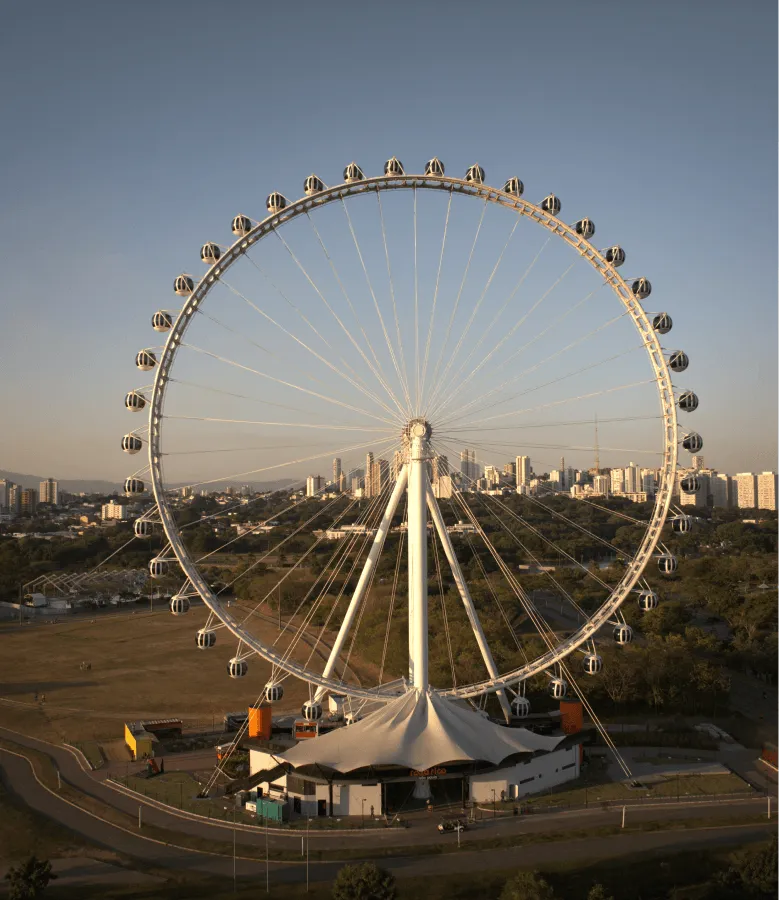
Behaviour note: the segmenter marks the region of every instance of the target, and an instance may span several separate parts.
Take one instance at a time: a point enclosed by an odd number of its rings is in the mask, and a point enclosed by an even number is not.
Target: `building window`
[[[566,765],[562,766],[561,770],[563,771],[575,767],[575,761],[574,763],[570,763]]]
[[[528,778],[520,780],[519,784],[525,784],[534,780],[533,776],[532,778],[531,776],[530,778]]]

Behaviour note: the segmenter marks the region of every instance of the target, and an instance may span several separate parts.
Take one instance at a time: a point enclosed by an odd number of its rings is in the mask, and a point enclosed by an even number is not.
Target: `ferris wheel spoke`
[[[458,310],[460,301],[468,276],[487,208],[487,201],[485,200],[463,274],[458,291],[456,295],[439,355],[434,370],[432,380],[434,386],[431,398],[435,395],[438,383],[438,376],[456,315]],[[431,403],[427,402],[428,409]]]
[[[472,379],[495,355],[504,344],[508,341],[527,319],[543,302],[565,278],[576,263],[572,263],[563,273],[539,298],[505,335],[503,335],[493,347],[480,361],[462,383],[463,384],[469,383]]]
[[[484,423],[513,416],[523,415],[530,412],[562,405],[637,387],[657,383],[655,378],[632,382],[580,395],[553,401],[533,407],[515,410],[480,419],[468,421],[467,426],[453,427],[451,423],[456,423],[457,419],[451,420],[444,425],[448,434],[471,430]]]
[[[386,263],[391,301],[396,332],[397,341],[400,364],[400,369],[403,375],[402,385],[410,407],[411,408],[410,392],[408,378],[408,373],[401,335],[400,322],[398,315],[392,271],[386,233],[385,223],[381,201],[381,194],[377,190],[376,195],[380,220],[383,246]],[[416,203],[416,191],[414,197]],[[413,222],[416,223],[416,215]]]
[[[341,378],[374,401],[391,415],[398,416],[372,392],[362,384],[341,370],[302,340],[282,325],[242,293],[220,278],[221,283],[225,285],[228,289],[246,303],[259,314],[311,354]]]
[[[621,320],[628,312],[624,312],[580,337],[564,347],[540,361],[532,367],[514,376],[488,392],[483,399],[493,396],[498,393],[509,384],[513,383],[552,360],[587,341],[605,328]],[[594,296],[596,289],[572,306],[529,341],[495,365],[502,367],[520,356],[525,350],[533,345],[545,335],[555,328],[568,316]],[[468,377],[458,384],[448,397],[448,402],[452,401],[463,389],[478,372],[478,367]],[[477,402],[472,400],[468,407],[472,407]]]
[[[484,664],[490,678],[494,681],[499,680],[499,673],[466,582],[459,564],[436,499],[428,481],[427,485],[427,504],[430,511],[434,526],[445,553],[459,594],[466,611],[467,616]],[[511,720],[511,709],[504,690],[498,690],[497,696],[507,722]]]
[[[504,302],[490,321],[484,330],[476,343],[458,369],[454,376],[454,381],[459,377],[492,329],[497,323],[511,302],[526,279],[530,274],[541,255],[551,240],[550,235],[536,254],[531,262],[525,270]],[[466,380],[470,381],[470,377]]]
[[[295,390],[324,401],[350,410],[372,419],[389,424],[393,424],[393,420],[385,417],[376,415],[366,410],[319,392],[301,386],[285,379],[280,378],[194,345],[181,343],[181,346],[214,359],[232,367]]]
[[[398,445],[396,438],[389,440],[383,438],[347,447],[339,448],[327,452],[287,461],[251,470],[221,476],[217,478],[192,483],[178,487],[192,488],[231,480],[282,468],[334,455],[340,453],[344,453],[373,446],[380,445],[380,452]]]
[[[346,203],[342,197],[341,202],[348,223],[348,227],[362,268],[366,281],[389,353],[394,368],[401,388],[404,392],[406,401],[406,416],[411,417],[411,400],[388,332],[373,287],[352,222]]]
[[[449,192],[446,216],[444,226],[437,273],[432,303],[427,337],[422,368],[421,385],[421,395],[424,399],[424,392],[434,325],[442,268],[446,244],[453,196],[453,192]]]
[[[472,400],[461,407],[459,412],[463,413],[477,405],[483,410],[521,395],[527,391],[514,394],[495,403],[484,405],[484,400],[500,394],[509,386],[573,349],[580,346],[608,327],[622,320],[628,313],[622,313],[571,342],[559,350],[545,357],[535,364],[506,380],[496,387],[483,394],[478,400]],[[598,361],[582,367],[572,372],[535,387],[531,390],[538,390],[614,361],[645,347],[642,343]],[[449,396],[446,403],[439,409],[439,416],[443,413],[444,407],[453,401],[467,385],[463,380]],[[521,352],[523,348],[503,362],[507,363]],[[530,346],[532,341],[524,346]]]
[[[334,670],[372,579],[392,521],[401,497],[408,483],[408,467],[404,465],[394,486],[363,569],[323,671],[323,677],[329,678]],[[322,689],[318,689],[314,700],[321,699]]]
[[[518,217],[514,222],[504,245],[490,273],[467,322],[437,384],[430,399],[430,417],[434,416],[440,408],[439,398],[445,400],[445,390],[443,386],[454,362],[457,358],[460,351],[493,281],[520,221]]]
[[[378,370],[374,368],[354,337],[344,324],[340,317],[326,298],[323,293],[278,230],[273,231],[285,248],[298,268],[357,351],[374,376],[384,389],[390,399],[399,407],[396,399],[387,382],[379,365]],[[353,369],[349,367],[352,374],[357,376]],[[373,357],[376,358],[375,351]]]

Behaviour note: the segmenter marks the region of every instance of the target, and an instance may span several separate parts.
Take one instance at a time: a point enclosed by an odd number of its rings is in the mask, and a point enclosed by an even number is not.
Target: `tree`
[[[396,900],[396,889],[394,876],[370,862],[353,865],[347,865],[340,869],[333,885],[332,896],[333,900]]]
[[[599,883],[595,883],[591,888],[587,896],[587,900],[614,900],[613,896],[607,892],[603,885]]]
[[[507,881],[500,895],[499,900],[555,900],[555,893],[547,881],[538,872],[520,872]]]
[[[39,860],[35,855],[31,855],[28,859],[11,868],[5,876],[9,883],[9,900],[32,900],[41,896],[51,880],[58,878],[51,870],[51,863],[47,860]]]

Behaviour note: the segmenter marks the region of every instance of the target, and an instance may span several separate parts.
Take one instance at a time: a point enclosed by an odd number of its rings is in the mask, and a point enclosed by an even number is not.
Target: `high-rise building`
[[[460,452],[460,471],[463,477],[464,486],[467,490],[471,487],[473,482],[477,481],[480,476],[480,468],[476,461],[476,455],[475,450],[470,450],[466,449]]]
[[[392,481],[396,481],[399,477],[404,463],[404,453],[400,450],[396,450],[393,455],[393,456],[390,468],[390,477]]]
[[[624,469],[618,468],[612,468],[610,472],[611,490],[611,494],[621,494],[625,492],[625,474]]]
[[[105,521],[113,520],[124,521],[128,519],[127,506],[118,503],[114,501],[108,501],[110,502],[101,506],[101,518]]]
[[[332,476],[333,485],[336,490],[340,489],[340,483],[342,468],[341,458],[337,457],[333,459],[332,468]]]
[[[757,475],[757,507],[761,509],[773,510],[777,510],[777,473],[773,472],[764,472]]]
[[[6,511],[10,510],[11,502],[11,496],[12,490],[15,485],[14,482],[7,479],[0,479],[0,510]]]
[[[433,492],[435,497],[439,499],[450,499],[453,495],[452,476],[447,474],[445,475],[440,475],[438,479],[433,483]]]
[[[695,471],[705,468],[704,457],[701,455],[693,455],[691,458],[691,468]]]
[[[46,504],[57,505],[59,497],[58,484],[56,480],[49,478],[39,483],[39,503]]]
[[[324,478],[319,475],[311,475],[307,477],[306,486],[306,497],[312,497],[316,496],[324,489]]]
[[[389,481],[389,462],[385,459],[378,459],[371,462],[370,474],[365,480],[365,495],[368,497],[378,497]]]
[[[362,490],[364,486],[363,476],[354,476],[351,480],[351,490],[354,495],[358,490]]]
[[[641,491],[641,481],[639,468],[631,461],[625,471],[624,493],[634,494]]]
[[[733,481],[730,475],[724,474],[716,474],[710,481],[710,487],[712,495],[712,503],[714,507],[729,508],[733,506]]]
[[[494,488],[499,486],[501,478],[501,474],[498,468],[493,465],[486,465],[484,472],[484,477],[487,483],[488,488]]]
[[[33,517],[36,512],[38,499],[37,492],[33,489],[23,489],[20,494],[20,515],[23,517]]]
[[[21,509],[21,501],[22,487],[15,483],[9,481],[8,492],[8,511],[12,516],[16,516],[20,515]]]
[[[516,485],[518,489],[522,486],[529,484],[531,475],[531,464],[529,456],[517,456],[515,460],[515,467]]]
[[[608,497],[610,493],[611,481],[610,476],[597,474],[593,478],[593,493],[601,496]]]
[[[757,477],[752,473],[738,473],[736,476],[737,504],[739,508],[757,508]]]
[[[432,461],[432,471],[431,480],[434,483],[444,476],[449,474],[449,468],[448,457],[444,455],[436,455]]]

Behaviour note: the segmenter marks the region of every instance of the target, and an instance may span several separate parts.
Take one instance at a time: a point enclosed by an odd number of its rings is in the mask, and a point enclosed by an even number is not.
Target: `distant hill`
[[[124,492],[122,483],[102,480],[78,479],[57,479],[60,490],[70,493],[77,494],[81,493],[108,494]],[[277,490],[283,489],[294,483],[296,479],[282,479],[270,482],[234,482],[226,481],[220,484],[206,486],[209,491],[217,490],[231,484],[236,488],[248,483],[256,490],[260,491]],[[0,479],[7,479],[24,487],[38,489],[40,482],[51,476],[43,476],[0,470]],[[171,484],[171,489],[182,485]]]

